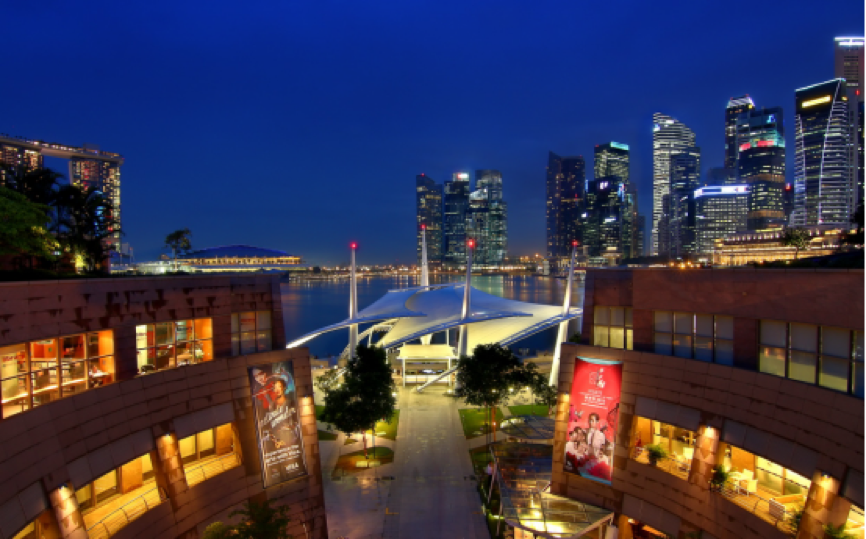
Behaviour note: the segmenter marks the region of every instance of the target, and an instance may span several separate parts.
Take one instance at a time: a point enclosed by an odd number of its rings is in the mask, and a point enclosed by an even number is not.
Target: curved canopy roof
[[[356,324],[396,319],[391,329],[377,345],[388,348],[407,343],[426,335],[469,324],[467,350],[471,350],[479,344],[496,344],[507,345],[565,321],[580,316],[582,309],[572,308],[563,316],[562,307],[516,301],[488,294],[473,287],[470,296],[470,308],[466,319],[462,319],[462,305],[465,283],[451,284],[395,290],[390,291],[370,306],[359,312],[356,320],[349,319],[320,329],[291,342],[288,347],[293,348],[323,333]]]
[[[207,248],[180,255],[176,258],[181,259],[224,258],[275,258],[292,256],[284,251],[257,247],[246,245],[230,245]]]

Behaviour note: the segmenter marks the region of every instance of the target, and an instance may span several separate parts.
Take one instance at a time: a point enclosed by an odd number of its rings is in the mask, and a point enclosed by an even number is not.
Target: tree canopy
[[[100,268],[104,260],[114,248],[111,239],[121,233],[112,202],[99,191],[92,187],[82,189],[78,186],[69,185],[59,188],[56,197],[56,204],[59,226],[58,239],[81,258],[87,271],[92,272]]]
[[[807,231],[801,228],[787,228],[784,232],[781,238],[782,244],[786,246],[796,247],[795,256],[795,260],[798,259],[799,254],[799,250],[807,248],[810,242],[810,237]]]
[[[290,520],[287,515],[289,509],[287,505],[270,506],[271,500],[266,500],[262,503],[249,501],[240,509],[230,512],[230,517],[241,516],[241,522],[235,525],[228,525],[221,522],[214,522],[205,529],[202,539],[292,539],[287,530]]]
[[[58,243],[47,229],[49,219],[46,206],[32,202],[25,196],[8,188],[0,187],[0,255],[16,255],[32,260],[33,257],[47,259],[54,258],[54,254],[58,247]]]
[[[458,362],[457,380],[459,388],[455,391],[455,395],[464,399],[468,404],[485,407],[498,406],[508,402],[510,388],[530,386],[534,378],[536,364],[524,364],[509,348],[494,344],[478,345],[471,356],[461,358]]]

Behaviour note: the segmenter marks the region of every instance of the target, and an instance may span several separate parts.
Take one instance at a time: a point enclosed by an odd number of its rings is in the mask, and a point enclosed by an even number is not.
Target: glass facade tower
[[[694,200],[694,192],[700,185],[700,148],[692,147],[670,157],[670,186],[668,222],[666,229],[670,237],[665,240],[660,240],[660,254],[676,258],[687,258],[697,252]]]
[[[453,174],[451,181],[446,181],[444,187],[444,262],[455,267],[465,263],[466,249],[466,214],[469,207],[470,177],[467,172],[458,172]]]
[[[781,227],[785,222],[783,196],[785,188],[785,143],[783,119],[783,111],[779,106],[774,108],[754,109],[740,115],[737,122],[738,169],[739,184],[749,185],[749,192],[747,230],[760,230],[772,227]]]
[[[798,226],[833,225],[848,226],[855,209],[856,187],[850,161],[850,133],[846,83],[844,79],[836,79],[796,90],[796,135],[794,196],[795,207],[791,217],[791,225]]]
[[[700,188],[694,191],[697,250],[700,254],[711,255],[713,251],[716,240],[721,240],[745,228],[748,209],[748,185],[726,185],[724,186],[709,186]]]
[[[738,160],[737,128],[739,115],[755,109],[754,103],[748,95],[730,99],[727,105],[725,113],[725,157],[724,166],[733,177],[736,173]]]
[[[864,99],[863,91],[864,63],[864,37],[843,37],[835,38],[835,55],[834,78],[845,78],[849,110],[850,141],[849,160],[857,189],[855,211],[857,206],[863,204],[864,190]]]
[[[546,179],[546,221],[547,259],[562,259],[571,256],[572,240],[584,241],[581,217],[585,204],[586,168],[583,156],[563,157],[550,151]]]
[[[422,237],[422,224],[426,229],[426,237],[428,262],[432,265],[441,264],[443,256],[442,246],[443,206],[443,186],[422,173],[416,177],[416,196],[417,236],[417,247],[418,263],[421,264]]]
[[[664,198],[670,195],[670,161],[671,155],[677,154],[695,146],[695,133],[684,124],[669,116],[657,112],[653,116],[653,207],[650,254],[659,254],[660,223],[664,213]]]
[[[502,174],[496,170],[476,170],[476,189],[470,195],[467,216],[467,234],[476,240],[476,253],[475,260],[481,264],[496,265],[502,263],[507,253],[507,204],[503,199]]]

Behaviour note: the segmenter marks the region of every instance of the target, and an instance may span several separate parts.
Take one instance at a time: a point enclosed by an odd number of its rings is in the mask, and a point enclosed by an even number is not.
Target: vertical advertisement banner
[[[282,362],[255,366],[248,369],[253,406],[255,410],[256,430],[262,467],[263,483],[266,488],[307,474],[298,411],[296,391],[291,361]]]
[[[564,471],[607,484],[611,483],[613,453],[617,428],[620,397],[622,366],[620,362],[582,358],[578,357],[576,361],[569,399],[567,442],[565,446]]]

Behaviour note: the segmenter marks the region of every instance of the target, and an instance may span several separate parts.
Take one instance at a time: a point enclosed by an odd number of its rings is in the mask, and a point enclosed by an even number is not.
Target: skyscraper
[[[849,151],[850,134],[846,83],[844,79],[836,79],[796,90],[796,123],[795,192],[795,207],[790,222],[795,226],[833,225],[848,226],[855,207],[856,187],[850,168]]]
[[[739,183],[749,185],[748,213],[746,226],[748,230],[759,230],[782,226],[785,221],[783,198],[785,186],[785,144],[783,118],[783,110],[779,107],[752,109],[740,115],[737,121],[738,173]]]
[[[748,185],[726,185],[702,187],[694,191],[696,222],[697,253],[708,255],[712,253],[716,240],[723,239],[745,228],[748,208]]]
[[[72,156],[69,160],[69,177],[70,183],[83,189],[93,188],[111,201],[115,219],[119,225],[121,221],[120,186],[120,162],[80,156]],[[119,248],[120,235],[114,235],[114,241]],[[85,149],[89,149],[85,144]]]
[[[752,110],[755,106],[748,94],[737,98],[731,98],[727,105],[725,113],[725,157],[724,166],[733,176],[736,172],[737,168],[738,151],[737,138],[737,125],[738,117],[743,113]]]
[[[584,207],[585,186],[586,174],[583,156],[563,157],[550,152],[547,169],[546,186],[547,259],[563,259],[570,256],[573,240],[584,241],[580,217]]]
[[[467,234],[471,234],[477,241],[476,248],[477,261],[481,264],[497,265],[503,262],[507,252],[507,204],[503,198],[503,188],[501,172],[495,170],[476,170],[476,190],[470,194],[468,219],[467,224]],[[469,214],[473,214],[470,219]]]
[[[668,240],[660,239],[660,250],[659,254],[668,255],[674,258],[686,258],[694,254],[697,249],[695,230],[694,192],[700,185],[700,148],[692,147],[681,152],[670,156],[670,186],[668,223],[666,228],[669,235]]]
[[[615,199],[608,200],[604,207],[602,220],[597,221],[599,208],[594,199],[594,208],[589,208],[589,194],[587,194],[587,217],[582,219],[586,222],[585,231],[589,232],[590,226],[594,227],[592,234],[595,245],[590,245],[590,253],[598,253],[605,251],[612,254],[614,246],[623,259],[639,256],[638,252],[642,252],[642,248],[638,248],[637,214],[638,208],[636,187],[630,183],[630,150],[628,145],[615,142],[595,146],[593,167],[595,179],[608,179],[614,187]]]
[[[674,154],[681,153],[686,149],[695,146],[695,133],[682,123],[671,117],[660,113],[654,113],[653,118],[653,202],[651,254],[659,254],[659,227],[663,212],[663,203],[664,197],[670,194],[670,157]]]
[[[835,39],[835,61],[834,78],[845,78],[849,110],[849,124],[851,129],[849,159],[857,188],[855,211],[858,204],[863,204],[864,188],[864,99],[863,91],[864,57],[864,37],[840,37]]]
[[[600,178],[606,176],[618,176],[627,184],[629,180],[630,158],[628,145],[614,142],[604,144],[595,146],[594,155],[594,178]]]
[[[610,265],[622,258],[630,257],[631,253],[626,254],[624,242],[631,251],[632,240],[631,231],[634,220],[632,202],[634,198],[628,197],[628,186],[620,176],[605,176],[587,181],[584,242],[591,257],[604,257]],[[627,219],[628,226],[623,225]]]
[[[466,220],[466,213],[469,206],[470,180],[469,174],[465,172],[458,172],[453,174],[451,181],[446,181],[444,187],[444,263],[454,266],[465,264]]]
[[[421,261],[421,253],[422,245],[421,232],[422,224],[426,229],[426,237],[428,261],[432,266],[441,264],[443,256],[442,245],[443,207],[443,185],[437,184],[434,180],[422,173],[416,177],[416,212],[418,229],[417,234],[417,249],[419,265]]]

